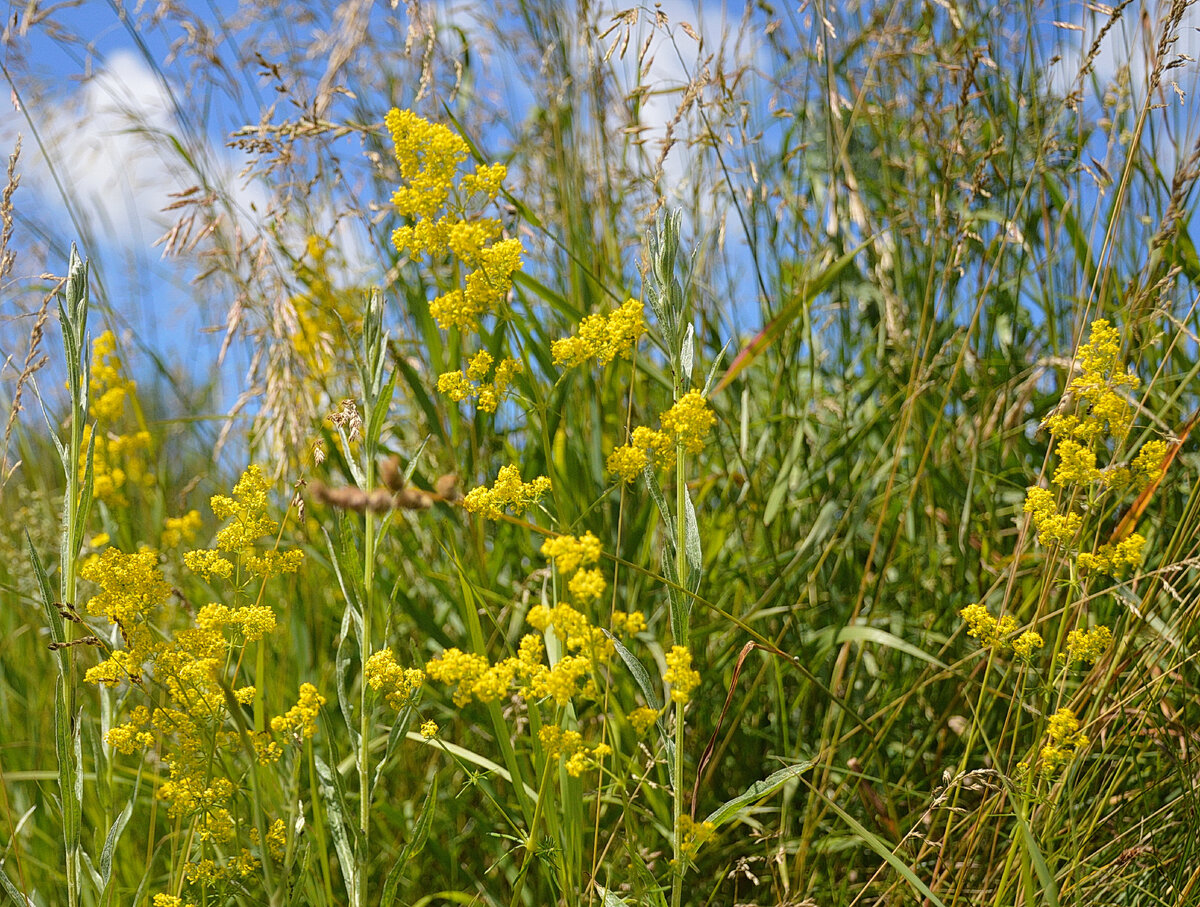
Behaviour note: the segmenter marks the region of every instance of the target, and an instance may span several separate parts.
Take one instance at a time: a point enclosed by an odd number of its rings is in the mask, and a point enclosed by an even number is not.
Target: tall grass
[[[1195,666],[1200,514],[1191,414],[1200,406],[1191,203],[1200,166],[1181,50],[1187,4],[1149,11],[1146,62],[1105,74],[1098,33],[1117,41],[1135,6],[1097,13],[1066,76],[1050,81],[1047,46],[1078,10],[906,3],[747,11],[729,25],[520,2],[467,25],[414,6],[403,19],[363,5],[260,4],[216,23],[182,9],[115,10],[158,74],[229,115],[267,198],[252,222],[206,162],[200,105],[175,110],[178,135],[148,134],[194,181],[163,244],[226,339],[218,384],[237,385],[232,412],[208,419],[216,404],[127,333],[103,272],[119,265],[94,229],[73,225],[91,262],[89,333],[82,263],[9,175],[4,243],[15,251],[2,509],[13,527],[2,545],[0,883],[15,904],[206,904],[1200,904]],[[382,119],[394,105],[448,128],[468,149],[456,177],[495,160],[508,165],[500,191],[450,198],[456,219],[497,218],[493,242],[520,238],[525,251],[510,292],[475,324],[446,328],[435,299],[461,286],[475,253],[392,243],[392,231],[427,217],[392,200],[410,181]],[[35,130],[54,97],[31,63],[27,34],[85,48],[66,11],[29,11],[9,30],[9,75]],[[555,343],[640,298],[648,334],[569,366]],[[486,386],[498,371],[467,372],[478,350],[521,364],[493,409],[437,390],[447,372]],[[1116,327],[1114,360],[1095,375],[1120,404],[1106,423],[1082,383],[1100,319]],[[1074,414],[1104,424],[1085,444],[1104,474],[1087,472],[1051,416]],[[669,423],[697,390],[715,419],[695,447]],[[526,508],[476,506],[510,464],[526,483]],[[1088,560],[1136,532],[1146,540],[1136,558],[1107,572]],[[1031,486],[1053,491],[1053,514],[1078,516],[1079,530],[1055,537]],[[624,483],[609,454],[631,440],[651,461]],[[111,617],[122,571],[135,578],[141,609]],[[124,650],[146,657],[99,686],[97,670]],[[1113,477],[1158,441],[1162,453],[1126,483]],[[60,295],[62,354],[44,341]],[[159,717],[122,732],[140,705]],[[522,74],[527,92],[501,92],[510,72]],[[170,62],[151,48],[180,37]]]

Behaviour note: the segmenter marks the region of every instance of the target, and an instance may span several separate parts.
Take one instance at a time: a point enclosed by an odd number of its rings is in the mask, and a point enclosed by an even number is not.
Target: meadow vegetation
[[[470,24],[438,21],[436,7],[258,3],[216,24],[176,6],[111,8],[161,74],[238,114],[230,139],[264,193],[254,229],[198,150],[205,124],[184,117],[173,136],[145,126],[195,186],[165,202],[178,219],[161,240],[225,345],[198,373],[170,367],[105,288],[106,239],[61,186],[71,235],[21,205],[31,138],[13,156],[3,203],[7,423],[0,489],[0,888],[18,905],[751,905],[1200,905],[1199,462],[1190,433],[1200,401],[1199,261],[1190,230],[1200,139],[1182,83],[1187,4],[1159,5],[1143,18],[1148,52],[1107,73],[1100,38],[1118,33],[1137,8],[1094,9],[1080,34],[1039,5],[897,1],[795,9],[758,4],[721,30],[672,8],[621,12],[518,1]],[[90,54],[66,10],[27,8],[5,32],[10,87],[28,112],[55,101],[30,52],[32,35]],[[527,110],[506,108],[485,67],[503,56],[527,79]],[[1080,49],[1049,76],[1047,48],[1066,33]],[[151,36],[173,41],[170,58],[153,57]]]

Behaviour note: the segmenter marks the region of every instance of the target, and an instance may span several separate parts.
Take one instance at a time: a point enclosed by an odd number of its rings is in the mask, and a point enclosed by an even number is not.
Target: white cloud
[[[97,237],[121,247],[144,249],[176,221],[177,213],[163,210],[174,200],[171,195],[198,184],[197,168],[211,187],[217,188],[232,201],[244,229],[254,225],[253,207],[261,210],[267,194],[260,186],[244,185],[237,174],[244,162],[239,153],[213,144],[205,134],[187,131],[174,99],[187,97],[177,86],[170,90],[139,56],[119,51],[108,57],[103,68],[64,96],[39,98],[30,108],[30,120],[50,158],[43,156],[30,135],[31,128],[23,112],[10,108],[0,114],[0,140],[12,148],[19,132],[24,135],[21,171],[24,186],[38,195],[39,203],[56,211],[64,210],[64,192],[81,220],[96,231]],[[175,145],[174,138],[182,138],[193,163],[189,165]]]

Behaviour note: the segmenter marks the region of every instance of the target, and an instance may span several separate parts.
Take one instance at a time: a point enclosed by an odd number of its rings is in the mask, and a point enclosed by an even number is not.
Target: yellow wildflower
[[[647,731],[655,722],[659,715],[659,711],[646,705],[635,710],[629,715],[629,719],[637,735],[644,736]]]
[[[184,543],[191,543],[203,524],[199,512],[195,510],[191,510],[182,517],[166,517],[162,536],[162,544],[164,548],[172,548]]]
[[[993,617],[984,606],[976,603],[963,608],[959,613],[968,626],[968,634],[980,640],[980,645],[1000,649],[1005,647],[1004,639],[1017,629],[1017,620],[1011,616],[1004,616],[998,619]]]
[[[685,703],[690,699],[691,693],[701,682],[700,674],[692,668],[692,655],[686,648],[676,645],[666,655],[667,670],[664,675],[664,681],[671,686],[671,699],[680,704]]]
[[[1102,624],[1090,630],[1084,630],[1076,629],[1069,632],[1067,638],[1067,652],[1060,656],[1070,663],[1079,661],[1092,666],[1112,644],[1112,634],[1110,629]]]
[[[715,423],[716,419],[706,400],[699,391],[692,390],[679,399],[674,405],[661,416],[661,423],[665,432],[672,436],[689,453],[698,453],[703,450],[704,439]]]
[[[582,537],[564,536],[549,538],[544,541],[540,550],[543,556],[553,560],[556,567],[562,574],[570,573],[578,569],[581,565],[595,563],[599,558],[602,550],[600,542],[595,535],[588,531]]]
[[[1050,742],[1042,747],[1040,754],[1040,770],[1043,775],[1053,775],[1076,756],[1091,741],[1079,731],[1079,722],[1072,710],[1068,708],[1060,708],[1050,720],[1047,733]]]
[[[489,519],[500,519],[505,508],[511,508],[516,515],[521,515],[530,507],[537,503],[550,487],[550,480],[545,477],[539,477],[528,483],[522,482],[518,468],[512,464],[501,468],[493,487],[489,489],[483,486],[474,489],[466,495],[463,505],[469,512],[481,514]]]
[[[309,739],[316,734],[316,721],[320,709],[325,703],[325,698],[319,694],[315,686],[309,683],[304,683],[300,685],[298,702],[282,716],[276,716],[271,719],[271,727],[274,732],[280,734],[287,733]]]
[[[1043,647],[1044,641],[1041,635],[1034,631],[1025,631],[1012,642],[1014,653],[1018,658],[1028,661],[1032,659],[1035,652]]]
[[[606,365],[619,355],[628,356],[640,337],[645,332],[644,311],[641,301],[631,298],[609,315],[592,315],[583,319],[575,336],[556,341],[552,345],[553,363],[569,368],[595,357],[601,365]]]

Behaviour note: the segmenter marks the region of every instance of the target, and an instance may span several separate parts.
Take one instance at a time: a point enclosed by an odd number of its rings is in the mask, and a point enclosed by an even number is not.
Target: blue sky
[[[164,261],[154,243],[176,218],[161,209],[195,180],[181,164],[168,136],[189,134],[189,148],[212,180],[225,186],[236,207],[235,220],[244,231],[257,230],[266,189],[237,177],[247,158],[225,144],[230,131],[247,123],[248,113],[275,99],[269,82],[255,72],[231,72],[226,90],[193,83],[170,58],[172,38],[155,31],[131,31],[121,19],[116,4],[92,1],[60,13],[77,32],[92,36],[89,48],[68,51],[37,27],[29,33],[25,61],[7,57],[10,67],[42,76],[54,91],[34,105],[36,131],[50,147],[58,168],[52,172],[38,153],[24,112],[5,104],[0,115],[0,144],[7,156],[19,131],[24,135],[21,188],[16,198],[19,229],[36,225],[48,233],[38,242],[18,242],[27,280],[43,270],[61,271],[70,240],[80,238],[96,269],[112,323],[144,350],[157,350],[185,364],[212,362],[221,334],[203,332],[220,325],[221,312],[206,305],[190,282],[196,272],[194,262]],[[1172,70],[1181,92],[1165,85],[1153,132],[1155,155],[1169,173],[1178,152],[1197,138],[1194,64]],[[1064,89],[1103,18],[1081,3],[1047,5],[1041,41],[1061,59],[1049,69]],[[1133,5],[1109,35],[1094,66],[1099,81],[1106,84],[1128,60],[1135,96],[1144,89],[1144,26],[1140,10]],[[519,117],[531,100],[523,75],[497,48],[479,47],[491,84],[477,86],[503,95],[511,117]],[[737,4],[672,2],[663,6],[673,21],[691,20],[712,46],[718,45],[723,23],[736,24],[742,12]],[[651,77],[670,87],[684,83],[688,74],[688,37],[681,32],[682,56],[661,45],[653,49]],[[667,91],[648,96],[641,117],[650,138],[660,135],[676,101]],[[365,236],[350,234],[343,237],[349,268],[370,280],[374,257]],[[314,40],[337,22],[277,23],[277,38],[295,41]],[[473,40],[472,3],[439,5],[439,13],[469,41]],[[667,160],[668,183],[685,186],[694,173],[682,142]],[[1172,53],[1200,57],[1200,19],[1185,24]],[[236,3],[196,4],[196,23],[214,26],[237,9]],[[405,13],[377,3],[370,12],[372,28],[383,27],[385,18]],[[9,317],[30,307],[29,300],[1,298],[0,313]],[[729,242],[736,248],[742,237],[733,218],[728,219]],[[1104,168],[1104,149],[1097,148],[1097,172]],[[62,186],[75,203],[73,210],[64,205]],[[753,57],[755,47],[740,46],[735,52]],[[239,373],[245,359],[231,363],[231,373]],[[161,80],[151,60],[167,74]],[[631,61],[641,38],[635,34]],[[230,99],[240,91],[240,106]],[[379,98],[380,115],[388,101]],[[97,227],[91,235],[81,225]]]

